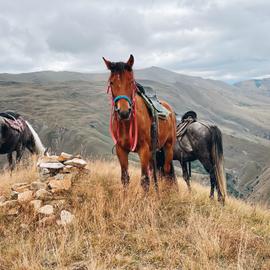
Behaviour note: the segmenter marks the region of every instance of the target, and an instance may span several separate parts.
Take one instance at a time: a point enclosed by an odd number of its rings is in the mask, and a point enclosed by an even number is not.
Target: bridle
[[[129,104],[130,108],[130,115],[128,119],[126,120],[130,122],[129,131],[130,151],[135,151],[137,145],[138,135],[138,130],[136,112],[136,98],[137,88],[136,83],[134,80],[131,85],[132,85],[132,91],[131,98],[125,95],[119,95],[115,97],[113,96],[112,89],[112,88],[109,82],[109,85],[108,83],[107,94],[111,94],[111,106],[110,127],[110,133],[115,145],[118,143],[120,135],[120,127],[119,123],[120,119],[119,118],[116,114],[117,114],[119,110],[116,105],[118,101],[122,99],[126,100]],[[114,120],[116,123],[116,134],[114,134],[113,129],[113,124]]]

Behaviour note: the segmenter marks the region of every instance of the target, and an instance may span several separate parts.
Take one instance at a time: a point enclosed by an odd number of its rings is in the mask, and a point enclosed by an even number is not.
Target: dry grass
[[[145,197],[142,192],[139,183],[139,169],[131,167],[131,185],[126,197],[124,198],[119,178],[120,173],[119,166],[116,162],[90,161],[91,175],[79,177],[69,197],[69,207],[76,216],[76,220],[74,224],[66,228],[55,225],[43,228],[31,224],[31,217],[27,213],[14,219],[0,218],[0,269],[30,269],[170,269],[270,269],[270,213],[258,207],[251,206],[231,198],[225,207],[220,206],[216,201],[210,202],[208,198],[209,190],[197,184],[193,184],[193,193],[189,194],[183,181],[179,184],[179,193],[174,189],[170,189],[163,184],[159,199],[153,190]],[[33,181],[36,176],[32,167],[27,170],[18,170],[11,178],[7,175],[1,175],[0,180],[0,186],[4,185],[5,191],[10,183],[16,181]],[[25,230],[20,227],[21,223],[30,224]]]

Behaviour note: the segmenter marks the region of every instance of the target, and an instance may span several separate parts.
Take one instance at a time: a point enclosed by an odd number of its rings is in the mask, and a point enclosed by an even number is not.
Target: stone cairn
[[[6,198],[5,196],[0,196],[0,214],[7,216],[17,216],[24,212],[24,209],[28,209],[35,214],[38,225],[47,225],[51,224],[66,225],[72,223],[76,217],[71,212],[65,209],[66,205],[67,194],[71,189],[75,176],[81,173],[89,173],[86,168],[87,162],[80,157],[82,156],[74,156],[63,152],[58,156],[53,156],[43,157],[39,159],[37,165],[39,174],[39,178],[35,181],[31,183],[16,183],[11,188],[10,198]]]

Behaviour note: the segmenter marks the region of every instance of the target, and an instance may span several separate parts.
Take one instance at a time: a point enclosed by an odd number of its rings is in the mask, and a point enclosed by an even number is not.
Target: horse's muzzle
[[[126,111],[127,110],[120,110],[116,111],[118,112],[119,119],[122,120],[129,120],[131,113],[131,108]]]

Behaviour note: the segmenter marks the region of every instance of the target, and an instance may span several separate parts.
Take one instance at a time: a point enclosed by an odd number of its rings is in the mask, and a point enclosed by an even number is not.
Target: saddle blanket
[[[14,115],[13,113],[1,113],[0,115],[6,124],[11,128],[19,132],[23,132],[26,126],[26,123],[22,117],[18,115]]]

